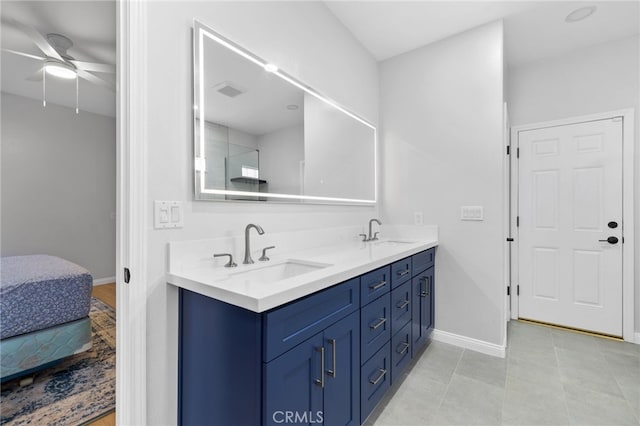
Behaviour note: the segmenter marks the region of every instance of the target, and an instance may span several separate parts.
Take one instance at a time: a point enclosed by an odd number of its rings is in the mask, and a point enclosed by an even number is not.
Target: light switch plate
[[[184,226],[184,215],[182,202],[178,201],[156,201],[154,203],[154,229],[181,228]]]
[[[483,210],[483,206],[461,206],[461,220],[468,221],[483,221],[484,219]]]

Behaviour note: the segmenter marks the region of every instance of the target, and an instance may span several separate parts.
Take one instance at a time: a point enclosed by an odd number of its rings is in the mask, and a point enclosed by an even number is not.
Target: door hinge
[[[516,153],[517,158],[519,158],[520,154],[519,156],[520,150],[518,146]]]
[[[520,288],[518,284],[516,290],[517,290],[517,294],[519,297],[520,293]]]
[[[124,267],[124,282],[129,284],[131,276],[129,268]]]
[[[508,286],[507,287],[507,296],[510,296],[510,288],[512,287]]]
[[[513,238],[509,237],[505,240],[508,242],[513,242],[514,240]]]
[[[516,227],[519,227],[519,221],[520,223],[519,217],[518,215],[516,218]]]
[[[506,151],[507,155],[510,155],[510,148],[509,144],[506,148]]]

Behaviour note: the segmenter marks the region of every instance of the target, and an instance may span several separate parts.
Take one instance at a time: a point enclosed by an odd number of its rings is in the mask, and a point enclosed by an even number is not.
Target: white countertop
[[[213,262],[209,254],[208,261],[190,262],[184,261],[184,254],[177,260],[170,261],[170,270],[167,276],[167,283],[256,312],[261,312],[271,309],[373,270],[438,245],[437,236],[429,238],[384,238],[378,241],[366,242],[357,242],[352,239],[335,244],[280,253],[269,251],[270,261],[260,263],[254,255],[255,264],[243,265],[241,259],[235,259],[238,264],[236,268],[224,268],[220,262]],[[272,282],[259,281],[262,271],[253,274],[253,279],[242,278],[242,273],[278,265],[288,260],[293,260],[311,264],[323,264],[328,266],[285,279]],[[181,242],[182,247],[188,243]],[[172,249],[170,245],[170,258]]]

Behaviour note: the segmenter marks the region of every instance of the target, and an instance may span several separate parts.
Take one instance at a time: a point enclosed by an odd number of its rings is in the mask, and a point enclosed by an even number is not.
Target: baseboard
[[[432,335],[433,340],[457,346],[496,357],[505,358],[506,352],[506,345],[499,345],[476,339],[451,333],[445,331],[434,329]]]
[[[93,285],[96,286],[107,284],[115,283],[116,279],[115,275],[114,277],[110,277],[98,279],[94,279],[93,281]]]

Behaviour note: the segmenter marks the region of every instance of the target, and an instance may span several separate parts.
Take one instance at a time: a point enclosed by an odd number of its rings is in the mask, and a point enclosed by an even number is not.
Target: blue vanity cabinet
[[[272,425],[285,423],[339,425],[355,425],[363,423],[390,387],[403,373],[425,344],[433,326],[434,264],[434,249],[429,249],[268,311],[257,313],[184,289],[179,290],[179,348],[178,425]]]
[[[288,415],[298,416],[296,423],[324,423],[328,425],[358,425],[360,417],[359,402],[359,313],[355,312],[264,365],[264,424],[271,425],[282,424]]]
[[[411,296],[412,304],[412,357],[419,352],[426,343],[429,335],[433,327],[434,311],[433,307],[434,299],[434,266],[422,272],[412,278],[412,292]]]

